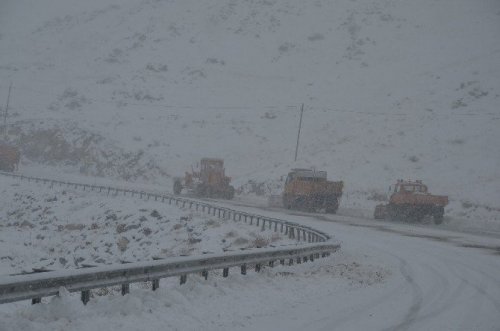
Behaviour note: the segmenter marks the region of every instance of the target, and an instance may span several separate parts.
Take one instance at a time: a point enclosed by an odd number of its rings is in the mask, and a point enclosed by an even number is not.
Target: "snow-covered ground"
[[[0,275],[29,272],[34,268],[52,270],[127,262],[146,261],[152,259],[183,255],[197,255],[210,252],[215,253],[249,247],[290,244],[294,242],[278,233],[263,231],[257,227],[220,219],[160,202],[146,201],[128,197],[91,193],[60,187],[51,188],[42,184],[36,184],[0,176],[0,193],[2,197],[0,204]]]
[[[245,1],[226,0],[214,2],[185,1],[79,0],[23,1],[3,0],[0,12],[0,100],[6,100],[9,82],[13,82],[9,115],[9,140],[22,147],[22,171],[50,165],[57,172],[89,174],[141,182],[158,183],[171,187],[170,177],[180,175],[203,156],[222,156],[237,188],[250,180],[279,188],[281,178],[291,167],[304,166],[327,170],[331,178],[344,180],[347,194],[342,207],[372,209],[373,200],[398,178],[423,179],[434,193],[451,196],[447,214],[461,219],[499,221],[500,175],[499,171],[500,139],[498,103],[500,99],[500,6],[496,0],[433,0],[307,1],[295,0]],[[293,162],[300,103],[306,103],[298,161]]]
[[[307,224],[330,234],[342,242],[342,250],[328,258],[290,267],[279,266],[243,276],[232,270],[228,279],[213,272],[208,281],[192,275],[182,287],[176,279],[162,280],[161,289],[153,293],[146,284],[136,284],[124,298],[115,290],[96,291],[87,307],[82,305],[77,294],[46,299],[42,305],[30,306],[28,302],[0,305],[0,330],[161,330],[497,330],[500,323],[500,235],[500,109],[500,4],[498,0],[366,0],[247,0],[196,1],[192,0],[4,0],[0,2],[0,109],[2,115],[11,83],[7,140],[22,149],[20,172],[41,177],[123,186],[169,193],[173,177],[181,175],[204,156],[222,157],[239,193],[235,201],[237,208]],[[40,268],[59,269],[213,251],[287,239],[266,237],[256,229],[150,201],[93,194],[0,178],[0,275]],[[330,179],[345,181],[345,190],[338,216],[314,215],[264,208],[268,195],[281,193],[284,175],[293,167],[311,167],[327,171]],[[367,219],[390,185],[398,178],[422,179],[434,194],[450,195],[444,224],[439,226],[389,223]],[[293,161],[301,103],[305,104],[298,159]]]
[[[0,306],[0,326],[4,330],[93,330],[97,328],[133,330],[171,329],[176,330],[438,330],[496,330],[500,321],[500,286],[497,276],[500,271],[500,238],[463,234],[432,228],[418,228],[404,224],[377,224],[361,219],[351,224],[336,221],[334,216],[306,217],[259,210],[245,207],[249,211],[262,213],[274,217],[283,217],[331,233],[342,240],[342,250],[328,258],[289,267],[266,268],[259,274],[250,271],[246,276],[239,275],[238,270],[231,269],[229,278],[222,278],[220,272],[211,273],[208,282],[197,276],[190,276],[186,285],[179,286],[177,279],[162,280],[160,291],[152,292],[145,283],[134,286],[129,295],[122,297],[116,289],[105,296],[95,295],[87,306],[82,306],[77,294],[47,299],[45,304],[32,306],[25,302]]]

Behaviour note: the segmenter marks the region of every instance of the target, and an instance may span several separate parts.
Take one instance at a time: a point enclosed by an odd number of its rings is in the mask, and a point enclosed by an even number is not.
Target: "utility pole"
[[[294,161],[298,160],[297,159],[299,143],[301,129],[303,113],[304,109],[304,104],[302,104],[301,107],[300,116],[298,132],[297,139],[295,154],[295,156]]]
[[[12,86],[12,82],[10,82],[8,94],[6,106],[4,114],[4,119],[3,123],[4,131],[4,137],[6,141],[7,139],[7,120],[9,103],[11,91]]]

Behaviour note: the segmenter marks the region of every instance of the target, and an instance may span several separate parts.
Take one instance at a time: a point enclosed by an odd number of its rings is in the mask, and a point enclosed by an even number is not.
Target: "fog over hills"
[[[4,112],[10,81],[13,85],[10,102],[8,139],[22,147],[21,171],[36,173],[39,169],[160,184],[170,191],[171,177],[180,175],[202,156],[224,157],[227,171],[237,187],[251,180],[279,187],[279,180],[291,167],[304,166],[328,171],[330,179],[344,180],[347,194],[342,202],[345,206],[371,208],[373,193],[383,193],[396,178],[424,179],[433,193],[450,195],[449,215],[498,220],[500,205],[500,8],[498,1],[436,0],[409,1],[293,0],[150,1],[76,0],[22,1],[7,0],[0,3],[0,104]],[[293,162],[300,107],[303,102],[305,106],[298,161]]]

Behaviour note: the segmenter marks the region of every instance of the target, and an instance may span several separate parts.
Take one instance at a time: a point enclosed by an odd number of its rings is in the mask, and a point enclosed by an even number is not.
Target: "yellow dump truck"
[[[340,197],[342,196],[343,186],[343,181],[328,181],[326,171],[317,171],[309,169],[292,169],[289,173],[286,180],[283,194],[282,195],[284,208],[310,211],[318,211],[323,210],[328,213],[334,213],[338,210]]]

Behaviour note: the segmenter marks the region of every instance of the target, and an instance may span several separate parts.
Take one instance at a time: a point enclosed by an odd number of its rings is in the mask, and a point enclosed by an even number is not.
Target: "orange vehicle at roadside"
[[[339,200],[342,195],[343,187],[343,181],[336,182],[327,180],[327,175],[326,171],[316,171],[309,169],[292,169],[287,177],[282,198],[284,207],[288,209],[296,209],[310,211],[324,210],[328,213],[335,213],[339,206]]]
[[[19,164],[20,160],[20,154],[19,150],[15,147],[6,144],[0,143],[0,171],[5,171],[12,172],[18,169]]]
[[[179,195],[184,188],[192,194],[197,197],[214,198],[233,199],[235,192],[234,187],[230,185],[231,178],[225,175],[224,161],[222,159],[212,158],[204,158],[200,160],[199,171],[192,170],[191,172],[186,172],[184,178],[175,178],[173,189],[174,194]]]
[[[376,206],[374,214],[374,219],[386,219],[397,220],[399,219],[419,221],[426,216],[432,216],[436,224],[442,223],[444,215],[444,208],[448,203],[448,196],[443,196],[433,195],[428,192],[428,187],[423,184],[421,180],[411,181],[398,180],[394,186],[390,188],[391,193],[388,204],[381,204]]]

